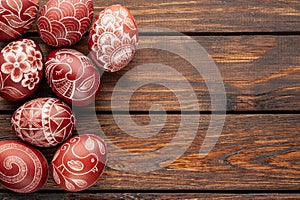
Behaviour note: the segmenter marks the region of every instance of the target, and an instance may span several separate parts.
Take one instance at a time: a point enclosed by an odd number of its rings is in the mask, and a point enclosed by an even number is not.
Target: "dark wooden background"
[[[68,193],[56,186],[51,177],[43,188],[37,193],[26,195],[19,195],[0,187],[0,199],[79,199],[83,198],[94,199],[170,199],[184,198],[231,199],[264,199],[268,198],[291,199],[300,198],[300,125],[300,0],[268,0],[262,1],[234,0],[199,0],[195,1],[175,0],[132,1],[126,0],[125,4],[135,17],[139,28],[155,27],[168,28],[186,34],[201,44],[214,60],[220,71],[225,85],[227,97],[227,114],[224,129],[214,149],[204,159],[199,159],[198,153],[203,139],[203,134],[207,129],[211,113],[210,98],[204,81],[187,61],[180,57],[157,49],[147,49],[139,50],[130,65],[123,70],[113,74],[105,73],[102,77],[102,93],[96,98],[95,106],[99,122],[110,143],[133,152],[143,152],[154,151],[168,144],[178,129],[181,112],[187,110],[186,115],[194,115],[188,111],[188,106],[197,106],[202,113],[198,133],[189,149],[178,159],[168,166],[152,172],[138,173],[125,172],[108,166],[100,180],[91,188],[79,193]],[[144,140],[130,137],[118,127],[113,118],[112,110],[118,111],[121,116],[124,108],[122,101],[130,92],[124,87],[118,98],[122,102],[115,107],[111,106],[112,92],[117,81],[128,71],[136,66],[153,62],[166,64],[179,71],[192,85],[199,99],[196,105],[192,102],[187,102],[181,107],[173,91],[154,84],[146,85],[136,90],[130,101],[131,116],[137,124],[142,125],[149,123],[148,109],[154,104],[162,104],[168,115],[166,124],[162,124],[163,130],[155,136]],[[10,127],[10,119],[14,110],[25,102],[13,103],[0,99],[0,140],[17,139]],[[41,46],[45,56],[53,49],[42,42],[38,35],[35,25],[25,36],[36,40]],[[112,4],[122,3],[122,1],[106,1],[94,0],[95,13]],[[44,81],[37,93],[30,98],[49,96],[54,96]],[[73,47],[87,55],[87,35]],[[40,149],[50,161],[56,148]],[[185,41],[173,35],[161,33],[172,38],[175,45],[183,45]],[[151,32],[143,35],[141,43],[153,43]],[[92,127],[78,131],[88,133],[93,133]],[[90,124],[87,113],[82,123]],[[40,0],[41,8],[46,1]],[[150,75],[140,73],[141,77]]]

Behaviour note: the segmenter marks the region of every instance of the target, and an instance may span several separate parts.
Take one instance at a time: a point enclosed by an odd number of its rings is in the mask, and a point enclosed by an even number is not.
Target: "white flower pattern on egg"
[[[94,23],[89,37],[89,47],[93,59],[100,67],[106,71],[113,72],[118,71],[127,66],[132,59],[136,51],[137,46],[138,42],[138,33],[136,24],[133,17],[130,13],[125,7],[118,5],[114,5],[107,8],[99,14]]]
[[[38,87],[41,81],[43,73],[43,56],[40,48],[33,40],[29,39],[22,39],[11,42],[2,49],[0,53],[0,95],[4,98],[8,100],[15,101],[19,101],[31,96]]]

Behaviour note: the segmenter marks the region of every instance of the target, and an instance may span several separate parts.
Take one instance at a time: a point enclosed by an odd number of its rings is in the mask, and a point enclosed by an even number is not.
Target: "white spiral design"
[[[19,157],[15,156],[7,156],[3,161],[3,165],[6,170],[8,171],[12,170],[13,166],[14,165],[18,167],[18,173],[10,176],[6,175],[0,171],[0,179],[5,182],[11,184],[16,184],[22,181],[27,175],[27,171],[28,171],[26,162],[24,160]]]

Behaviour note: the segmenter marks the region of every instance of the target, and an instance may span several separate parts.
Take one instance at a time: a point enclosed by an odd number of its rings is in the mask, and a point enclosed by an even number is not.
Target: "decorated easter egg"
[[[63,100],[68,103],[77,106],[81,106],[89,104],[94,101],[100,90],[100,75],[97,69],[89,58],[77,51],[72,49],[61,49],[52,51],[48,56],[46,63],[46,76],[48,83],[55,94]]]
[[[88,44],[92,59],[101,68],[106,71],[110,72],[114,72],[119,70],[125,67],[132,59],[136,51],[138,39],[138,32],[136,23],[132,15],[127,8],[120,5],[113,5],[100,12],[98,16],[97,16],[90,32]]]
[[[53,159],[50,166],[50,170],[53,178],[56,183],[62,188],[68,191],[74,192],[84,190],[90,187],[96,183],[101,175],[105,167],[107,159],[107,148],[105,143],[102,138],[98,136],[90,134],[85,134],[77,136],[70,139],[61,146],[54,155]]]
[[[11,120],[12,127],[16,134],[18,136],[24,141],[36,146],[43,147],[49,147],[54,146],[66,140],[73,133],[75,121],[74,116],[70,107],[60,100],[53,98],[38,98],[30,101],[19,107],[14,113]]]
[[[40,151],[30,146],[19,141],[11,140],[6,140],[4,141],[0,141],[0,181],[2,185],[11,190],[15,192],[22,193],[31,193],[36,191],[40,189],[44,185],[47,180],[48,176],[48,166],[47,161]]]
[[[30,39],[21,39],[11,42],[1,50],[0,55],[0,95],[4,98],[11,101],[18,101],[23,100],[33,94],[39,86],[43,75],[43,56],[40,48],[37,43]]]
[[[38,10],[39,6],[38,4],[38,0],[0,0],[0,41],[9,41],[17,38],[23,35],[26,31],[30,29],[37,15]]]
[[[42,8],[37,22],[39,34],[44,42],[49,45],[58,47],[65,46],[69,46],[74,44],[79,41],[82,37],[87,31],[91,24],[93,17],[93,4],[92,0],[49,0]]]

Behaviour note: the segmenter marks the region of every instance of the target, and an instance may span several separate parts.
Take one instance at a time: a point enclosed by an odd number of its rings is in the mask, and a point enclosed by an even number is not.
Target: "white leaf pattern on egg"
[[[136,28],[135,24],[134,23],[131,19],[127,18],[127,20],[126,18],[124,24],[128,26],[131,30],[135,30]]]
[[[61,182],[55,167],[53,167],[53,172],[52,174],[54,181],[58,184],[62,183]]]
[[[77,160],[75,161],[76,160],[71,160],[67,162],[68,168],[69,166],[72,170],[76,171],[80,171],[83,170],[84,166],[84,165],[81,161]]]
[[[77,89],[82,92],[87,92],[94,86],[95,80],[95,76],[93,73],[93,75],[89,77],[82,82]]]
[[[95,148],[95,141],[90,137],[89,136],[85,143],[85,147],[86,149],[91,151],[92,150]]]
[[[60,149],[59,151],[58,149],[54,156],[52,160],[52,162],[56,160],[60,153]]]
[[[99,148],[99,149],[102,155],[103,154],[104,155],[106,151],[105,152],[105,147],[102,143],[102,142],[97,141]]]
[[[83,188],[87,186],[89,184],[85,181],[80,179],[71,179],[78,187]]]
[[[65,180],[65,184],[67,189],[73,191],[75,190],[75,186],[67,180]]]

